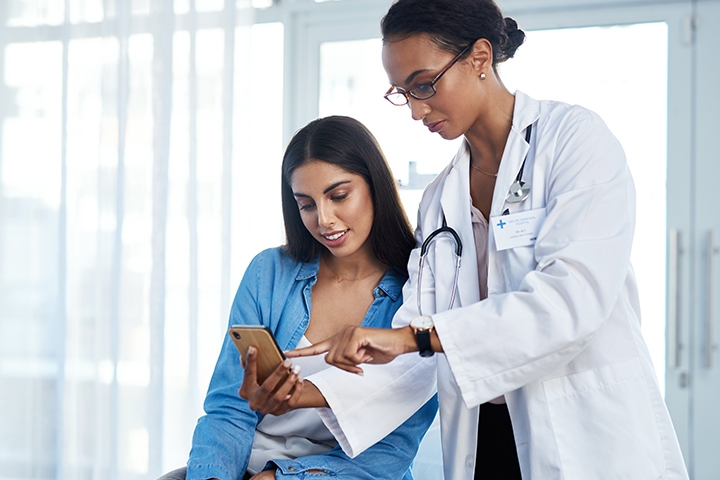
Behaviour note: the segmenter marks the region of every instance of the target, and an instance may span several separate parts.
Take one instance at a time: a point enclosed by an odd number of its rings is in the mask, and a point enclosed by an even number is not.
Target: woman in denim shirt
[[[362,124],[348,117],[329,117],[313,121],[294,135],[285,152],[282,169],[282,196],[287,245],[262,252],[249,264],[232,305],[229,324],[260,325],[270,327],[283,351],[311,344],[332,336],[347,324],[390,328],[393,315],[402,303],[401,289],[407,277],[406,264],[415,242],[410,225],[400,203],[393,177],[373,136]],[[226,335],[204,405],[206,413],[196,425],[188,466],[162,478],[196,480],[216,479],[224,480],[321,477],[326,474],[345,479],[412,479],[411,466],[422,438],[434,418],[438,405],[435,397],[384,439],[353,459],[343,453],[315,409],[299,409],[278,417],[264,414],[282,404],[293,406],[304,388],[297,361],[285,382],[280,381],[291,366],[289,359],[261,385],[256,384],[254,364],[257,353],[251,348],[247,372],[240,366],[239,353]],[[328,369],[324,361],[315,359],[302,366],[304,375]],[[354,375],[339,371],[332,375]],[[243,398],[237,396],[242,384]]]

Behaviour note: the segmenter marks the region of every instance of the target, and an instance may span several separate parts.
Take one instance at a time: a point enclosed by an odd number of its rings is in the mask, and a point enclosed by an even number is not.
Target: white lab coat
[[[313,379],[333,408],[320,414],[347,453],[356,455],[400,424],[434,392],[437,373],[445,479],[471,480],[474,472],[479,405],[504,394],[511,417],[523,479],[607,480],[688,479],[673,426],[659,389],[649,354],[641,335],[637,288],[629,260],[634,228],[635,203],[633,183],[622,148],[599,117],[585,109],[556,102],[538,102],[517,91],[512,127],[502,159],[491,206],[491,219],[509,208],[511,212],[545,208],[547,216],[539,230],[536,245],[498,251],[491,226],[488,256],[488,298],[480,302],[476,257],[470,215],[469,154],[464,144],[449,166],[426,188],[419,210],[417,236],[419,243],[441,224],[442,214],[462,238],[464,248],[454,309],[447,310],[454,277],[453,241],[442,235],[428,252],[423,278],[422,309],[432,316],[445,353],[421,361],[417,355],[403,355],[388,365],[367,368],[361,389],[331,376]],[[395,316],[394,326],[405,326],[417,313],[416,284],[420,249],[414,249],[409,264],[410,279],[404,289],[405,303]],[[505,196],[528,152],[523,179],[532,186],[529,198],[518,205],[506,204]],[[530,147],[524,140],[525,127],[534,124]]]

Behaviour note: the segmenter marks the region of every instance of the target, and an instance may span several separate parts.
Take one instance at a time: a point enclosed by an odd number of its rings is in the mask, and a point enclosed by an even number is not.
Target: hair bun
[[[506,17],[504,18],[505,26],[505,30],[506,34],[510,35],[512,33],[518,30],[518,25],[516,21],[510,17]]]
[[[504,32],[507,37],[507,41],[503,47],[502,56],[503,60],[505,60],[513,57],[518,47],[524,43],[525,38],[525,34],[523,30],[519,29],[516,21],[509,17],[505,17],[504,20],[505,25]]]

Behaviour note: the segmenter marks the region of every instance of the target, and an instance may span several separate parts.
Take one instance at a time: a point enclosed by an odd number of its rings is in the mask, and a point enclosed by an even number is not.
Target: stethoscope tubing
[[[455,266],[455,275],[448,310],[452,309],[457,292],[459,273],[461,262],[462,251],[463,245],[458,233],[452,228],[448,226],[443,213],[442,226],[431,233],[425,240],[421,246],[418,274],[417,299],[417,306],[419,315],[422,316],[421,295],[422,291],[421,287],[425,260],[431,242],[439,235],[445,233],[451,235],[455,243],[455,255],[456,259]]]

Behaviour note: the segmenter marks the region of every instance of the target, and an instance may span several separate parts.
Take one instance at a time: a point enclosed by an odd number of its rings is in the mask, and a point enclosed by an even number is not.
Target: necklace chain
[[[380,270],[379,266],[369,273],[363,276],[355,278],[341,278],[330,265],[325,259],[324,263],[335,276],[338,284],[344,281],[353,282],[362,280],[369,277]]]
[[[477,166],[471,161],[470,163],[471,167],[472,167],[482,173],[489,176],[496,177],[498,176],[498,173],[492,173],[485,171]]]

